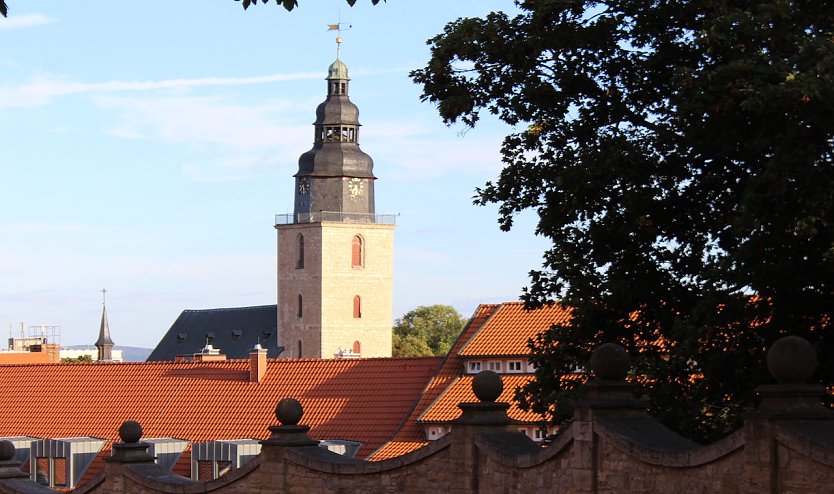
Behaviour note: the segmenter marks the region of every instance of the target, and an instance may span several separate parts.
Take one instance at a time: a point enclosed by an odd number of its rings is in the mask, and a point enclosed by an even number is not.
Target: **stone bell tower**
[[[392,288],[394,215],[375,214],[373,159],[359,148],[358,108],[349,99],[348,67],[339,59],[337,50],[337,58],[328,68],[326,100],[317,107],[312,149],[301,155],[294,183],[294,213],[285,215],[277,215],[275,225],[278,235],[278,324],[279,344],[284,347],[282,358],[390,357],[392,334]]]

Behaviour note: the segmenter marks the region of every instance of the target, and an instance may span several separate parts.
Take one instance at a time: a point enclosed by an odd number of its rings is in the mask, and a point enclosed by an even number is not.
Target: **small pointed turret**
[[[103,308],[98,339],[95,344],[98,352],[98,361],[112,361],[112,348],[114,344],[110,336],[109,325],[106,310],[106,300],[104,300],[104,296],[106,293],[106,289],[102,289],[103,297]]]

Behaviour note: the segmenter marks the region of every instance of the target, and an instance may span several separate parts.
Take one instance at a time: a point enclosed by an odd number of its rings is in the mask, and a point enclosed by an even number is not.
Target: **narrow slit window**
[[[296,269],[304,269],[304,236],[299,234],[298,239],[297,250]]]
[[[302,318],[303,312],[303,298],[301,294],[298,294],[297,299],[297,316],[298,318]]]
[[[353,317],[356,318],[360,318],[362,317],[361,312],[361,298],[358,294],[354,297],[353,306]]]
[[[363,260],[364,256],[363,247],[363,241],[361,237],[357,235],[353,237],[352,242],[352,259],[351,264],[353,268],[359,267],[363,267]]]

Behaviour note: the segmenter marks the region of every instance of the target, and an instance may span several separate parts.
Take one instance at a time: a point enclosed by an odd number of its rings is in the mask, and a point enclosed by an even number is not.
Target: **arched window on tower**
[[[361,299],[359,295],[354,296],[353,307],[353,317],[356,318],[361,318]]]
[[[355,341],[353,344],[353,353],[359,355],[361,355],[361,344],[359,341]]]
[[[303,234],[298,236],[297,250],[296,265],[296,269],[304,269],[304,238]]]
[[[361,237],[357,235],[353,237],[352,242],[352,249],[351,266],[355,268],[359,267],[363,267],[364,263],[363,241]]]
[[[297,301],[297,318],[301,318],[303,314],[303,299],[301,294],[298,294]]]

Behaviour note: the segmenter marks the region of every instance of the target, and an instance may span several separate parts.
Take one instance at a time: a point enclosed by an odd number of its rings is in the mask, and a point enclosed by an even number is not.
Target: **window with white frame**
[[[467,363],[467,372],[470,373],[477,373],[481,371],[481,362],[479,361],[471,361]]]
[[[502,363],[499,361],[491,361],[489,362],[488,363],[488,370],[493,371],[497,373],[501,373],[502,371]]]
[[[448,433],[452,428],[441,426],[431,426],[426,428],[426,433],[428,441],[433,441],[439,439]]]
[[[508,362],[508,372],[513,373],[518,373],[522,372],[522,362],[520,361],[512,361]]]
[[[547,434],[546,430],[539,428],[538,428],[534,430],[533,436],[533,440],[538,442],[542,441],[546,438]]]

